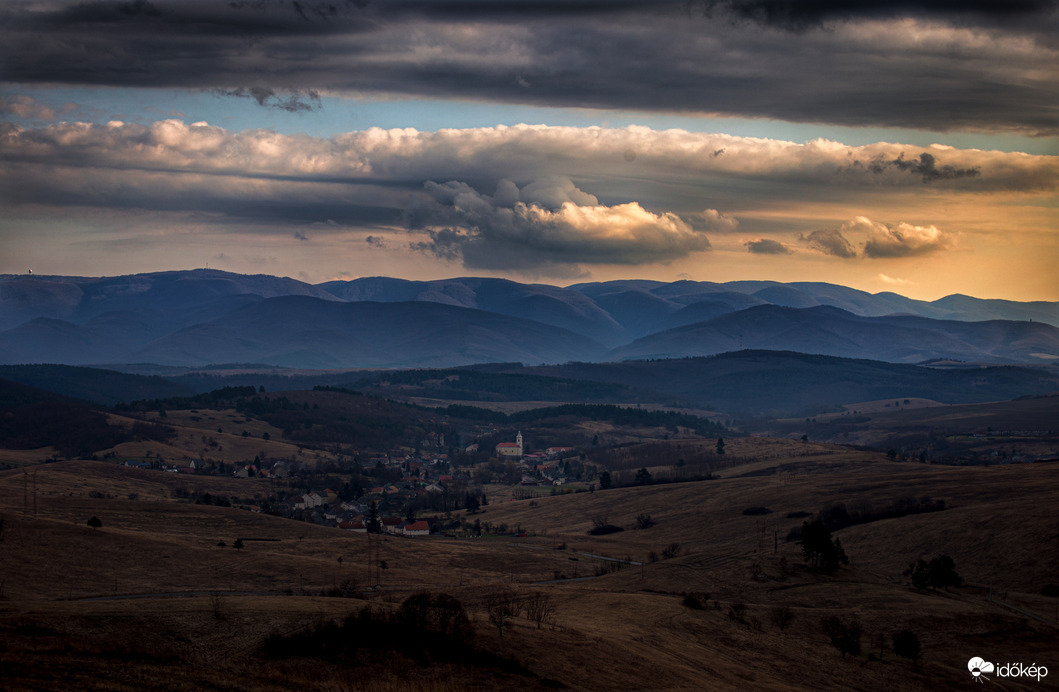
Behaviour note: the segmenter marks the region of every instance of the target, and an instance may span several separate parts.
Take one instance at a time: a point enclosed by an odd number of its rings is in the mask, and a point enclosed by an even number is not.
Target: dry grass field
[[[1059,633],[1054,599],[1039,595],[1042,587],[1059,581],[1059,463],[960,468],[893,462],[883,455],[820,444],[748,438],[729,440],[729,455],[743,459],[713,480],[491,502],[476,518],[526,530],[526,538],[491,536],[479,539],[369,537],[234,509],[193,504],[176,498],[181,487],[246,498],[267,494],[266,480],[187,476],[127,468],[108,462],[68,461],[0,472],[0,690],[317,690],[626,689],[687,690],[952,689],[974,684],[965,666],[969,657],[1046,666],[1053,671],[1044,680],[990,680],[1006,689],[1055,689],[1059,684]],[[385,613],[417,589],[448,592],[464,603],[478,634],[471,659],[418,658],[387,650],[363,651],[345,662],[310,657],[268,658],[259,647],[271,635],[300,633],[368,607]],[[831,575],[810,571],[787,534],[809,515],[839,501],[851,508],[885,507],[901,497],[944,499],[945,510],[849,526],[836,532],[852,562]],[[542,627],[521,614],[499,634],[485,613],[486,597],[505,588],[520,595],[547,593],[555,610]],[[911,561],[950,554],[966,586],[945,591],[916,591],[903,573]],[[844,657],[830,645],[819,623],[827,615],[856,616],[863,628],[861,654]],[[894,654],[890,637],[904,628],[917,633],[924,651],[917,664]],[[588,533],[602,519],[625,530],[601,537]],[[321,596],[350,579],[353,598]],[[781,630],[774,618],[783,608],[794,618]],[[617,572],[604,557],[635,561]],[[639,515],[651,515],[653,526],[637,529]],[[103,525],[95,530],[85,523],[94,515]],[[742,510],[762,507],[769,513],[746,515]],[[675,546],[672,557],[649,558]]]

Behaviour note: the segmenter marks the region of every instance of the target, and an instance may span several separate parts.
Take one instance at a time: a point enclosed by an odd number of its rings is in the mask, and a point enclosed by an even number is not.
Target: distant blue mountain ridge
[[[1059,303],[991,300],[955,295],[927,303],[891,293],[873,294],[828,283],[747,281],[721,283],[681,281],[671,283],[637,280],[586,283],[565,287],[472,277],[427,281],[374,277],[312,285],[289,278],[199,269],[112,277],[0,275],[0,364],[59,363],[74,365],[108,365],[136,363],[197,367],[215,363],[249,362],[297,368],[446,367],[488,362],[557,363],[702,356],[746,349],[776,350],[903,363],[950,359],[977,363],[1053,365],[1059,362]]]

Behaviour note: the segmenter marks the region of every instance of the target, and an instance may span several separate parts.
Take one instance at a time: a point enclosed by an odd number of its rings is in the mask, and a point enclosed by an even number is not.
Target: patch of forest
[[[163,377],[130,374],[107,369],[50,364],[31,364],[27,365],[0,365],[0,378],[61,395],[105,405],[110,405],[136,400],[185,396],[194,393],[189,388]]]
[[[548,420],[566,418],[584,421],[608,421],[618,426],[641,427],[662,427],[674,433],[680,428],[687,428],[702,436],[728,432],[726,427],[714,421],[684,413],[643,409],[603,404],[564,404],[557,406],[537,408],[508,414],[501,412],[465,405],[452,405],[439,410],[449,416],[498,424],[534,423]]]
[[[655,402],[663,398],[656,392],[618,382],[599,382],[541,375],[514,373],[502,373],[462,368],[458,369],[422,369],[385,372],[362,378],[349,386],[358,389],[375,389],[387,391],[417,387],[416,395],[440,399],[472,401],[541,401],[603,403],[630,402],[634,403]]]
[[[147,439],[165,441],[175,432],[167,426],[138,421],[130,428],[110,424],[105,413],[81,402],[0,379],[0,438],[7,449],[37,449],[50,446],[64,457],[88,457],[97,451],[115,446],[124,442]]]

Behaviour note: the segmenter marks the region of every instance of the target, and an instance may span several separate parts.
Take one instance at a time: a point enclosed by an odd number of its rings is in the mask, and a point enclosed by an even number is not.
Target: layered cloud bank
[[[1028,0],[1001,2],[801,2],[797,0],[739,0],[655,3],[582,0],[571,2],[368,2],[158,0],[130,2],[8,2],[0,12],[4,80],[15,83],[200,89],[235,98],[253,99],[264,107],[295,112],[316,110],[321,94],[408,96],[542,105],[733,115],[859,126],[880,125],[936,130],[1014,131],[1042,135],[1058,133],[1059,82],[1056,78],[1058,19],[1055,2]]]
[[[15,164],[187,174],[202,174],[321,183],[405,182],[450,177],[463,180],[535,179],[555,175],[605,175],[613,179],[650,173],[657,179],[715,175],[773,182],[821,183],[842,188],[930,188],[974,192],[1003,191],[1054,191],[1059,183],[1058,157],[966,149],[935,145],[926,148],[892,143],[851,146],[825,139],[803,143],[728,135],[631,127],[619,129],[525,125],[431,131],[374,128],[325,138],[280,134],[267,130],[232,132],[209,124],[164,120],[147,125],[117,122],[100,125],[66,122],[35,129],[0,124],[0,155]]]
[[[64,123],[33,129],[0,125],[1,182],[8,207],[25,219],[44,218],[68,207],[112,216],[118,229],[134,210],[193,215],[198,229],[223,227],[242,233],[292,238],[306,245],[319,238],[368,230],[363,248],[406,248],[468,268],[579,275],[584,265],[648,265],[691,257],[715,247],[737,247],[759,256],[813,255],[841,260],[914,258],[959,247],[956,238],[987,231],[1024,204],[1030,214],[1059,187],[1059,157],[884,143],[853,147],[822,139],[805,143],[634,127],[620,129],[531,126],[455,129],[432,132],[372,129],[321,138],[259,130],[233,132],[207,124],[165,120],[147,125]],[[952,204],[981,210],[978,221],[954,218]]]

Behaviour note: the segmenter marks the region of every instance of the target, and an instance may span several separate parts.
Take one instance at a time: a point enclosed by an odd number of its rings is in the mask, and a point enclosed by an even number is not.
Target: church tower
[[[523,457],[523,438],[520,430],[516,438],[516,443],[519,457]]]

